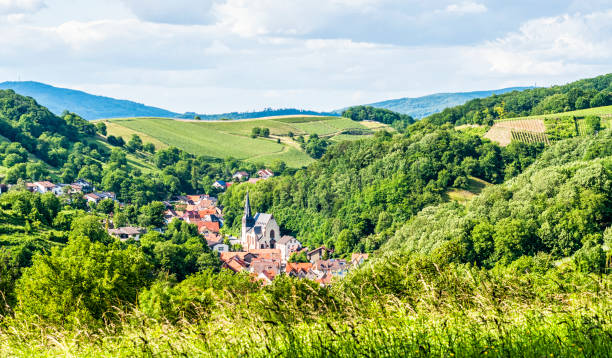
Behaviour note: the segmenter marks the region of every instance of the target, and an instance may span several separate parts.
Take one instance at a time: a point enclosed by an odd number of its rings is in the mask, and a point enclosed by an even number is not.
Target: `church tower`
[[[248,242],[247,241],[246,234],[249,228],[253,226],[254,224],[254,220],[251,213],[249,195],[248,190],[245,197],[245,199],[244,214],[242,218],[242,224],[241,241],[244,243]]]

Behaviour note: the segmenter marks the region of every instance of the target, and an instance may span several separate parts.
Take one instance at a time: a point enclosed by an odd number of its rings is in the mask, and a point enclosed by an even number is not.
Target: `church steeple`
[[[252,218],[251,210],[250,205],[249,194],[247,190],[245,198],[244,214],[244,218],[248,219],[247,220]]]

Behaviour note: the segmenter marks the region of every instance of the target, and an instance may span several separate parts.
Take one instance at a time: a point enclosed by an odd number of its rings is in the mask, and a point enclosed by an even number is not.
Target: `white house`
[[[296,238],[292,236],[285,235],[280,238],[276,244],[276,248],[281,249],[281,259],[283,263],[286,263],[291,255],[293,253],[301,249],[301,244]]]

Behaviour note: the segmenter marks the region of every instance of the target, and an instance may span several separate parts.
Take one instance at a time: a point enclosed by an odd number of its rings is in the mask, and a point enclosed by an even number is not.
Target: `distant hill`
[[[65,110],[75,113],[88,120],[92,120],[101,118],[134,117],[148,116],[159,117],[177,117],[179,114],[159,108],[148,106],[138,103],[126,100],[120,100],[108,97],[94,95],[81,91],[56,87],[38,82],[25,81],[23,82],[6,82],[0,83],[0,89],[11,89],[20,94],[34,98],[40,104],[46,107],[57,116]]]
[[[214,119],[227,118],[232,119],[255,118],[283,115],[338,115],[334,113],[328,113],[296,109],[266,109],[262,111],[250,112],[235,112],[219,114],[198,114],[191,112],[181,114],[127,100],[121,100],[103,96],[94,95],[81,91],[56,87],[44,83],[29,81],[22,81],[18,82],[6,82],[0,83],[0,89],[11,89],[20,94],[34,98],[40,104],[58,116],[65,110],[75,113],[88,120],[109,118],[146,117],[184,118],[193,118],[197,115],[202,119]]]
[[[414,98],[403,98],[390,100],[369,104],[367,105],[379,108],[385,108],[400,113],[409,115],[415,118],[423,118],[432,114],[440,112],[446,108],[461,105],[472,99],[488,97],[494,94],[500,94],[515,91],[520,91],[534,87],[512,87],[502,89],[482,91],[450,93],[440,93]]]

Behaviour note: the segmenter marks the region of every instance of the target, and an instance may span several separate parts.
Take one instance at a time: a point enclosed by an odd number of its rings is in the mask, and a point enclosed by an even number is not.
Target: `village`
[[[330,285],[334,280],[344,277],[350,269],[358,266],[368,259],[368,254],[353,253],[350,259],[333,258],[333,250],[325,247],[304,247],[301,242],[291,235],[283,235],[273,215],[269,213],[252,213],[249,196],[247,191],[245,198],[240,237],[222,233],[224,217],[223,210],[215,196],[204,194],[178,196],[169,201],[165,201],[164,223],[167,225],[174,220],[181,220],[197,226],[199,235],[205,240],[209,248],[218,254],[224,268],[236,273],[245,272],[264,284],[270,284],[278,275],[283,275],[312,280],[322,285]],[[80,179],[70,184],[55,184],[48,181],[25,183],[26,190],[40,194],[51,193],[58,196],[79,193],[88,204],[96,204],[105,199],[117,201],[115,193],[96,191],[94,186],[86,180]],[[268,169],[262,169],[256,173],[257,177],[250,178],[248,172],[240,171],[233,174],[232,179],[227,181],[219,180],[214,182],[213,187],[218,193],[224,191],[231,185],[241,183],[253,183],[273,177],[274,173]],[[106,225],[109,235],[124,241],[132,240],[137,241],[147,232],[146,228],[129,226],[125,227],[114,227],[111,219]],[[2,185],[0,189],[0,194],[8,190],[8,186]],[[156,230],[164,231],[164,227]]]

